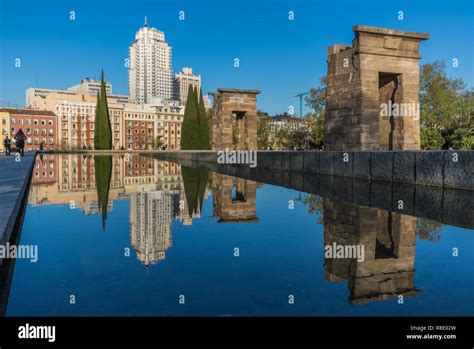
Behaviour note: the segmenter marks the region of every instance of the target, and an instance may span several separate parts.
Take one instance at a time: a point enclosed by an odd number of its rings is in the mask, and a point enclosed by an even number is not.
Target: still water
[[[289,189],[138,156],[116,157],[72,155],[46,155],[37,161],[20,239],[21,245],[38,245],[38,261],[33,263],[26,259],[16,260],[11,281],[6,286],[10,290],[6,310],[6,316],[149,315],[180,316],[195,315],[216,316],[387,315],[474,315],[474,230],[445,225],[438,222]],[[358,246],[363,255],[336,255],[337,246]]]

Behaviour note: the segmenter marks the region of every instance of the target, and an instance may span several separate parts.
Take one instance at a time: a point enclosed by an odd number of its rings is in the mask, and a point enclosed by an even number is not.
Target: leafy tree
[[[325,113],[320,113],[319,117],[314,113],[308,113],[303,121],[303,124],[307,130],[311,133],[311,139],[309,144],[311,148],[315,148],[320,149],[323,147],[324,139],[324,135]]]
[[[97,100],[95,120],[94,129],[94,148],[100,150],[110,150],[112,147],[112,133],[109,115],[104,77],[104,73],[102,69],[101,78],[101,84],[100,91],[97,95]]]
[[[445,142],[445,138],[442,136],[440,131],[434,128],[421,128],[420,133],[421,144],[421,148],[424,150],[434,150],[441,149],[441,148]]]
[[[289,131],[285,139],[283,140],[285,149],[294,150],[294,149],[299,150],[309,149],[309,144],[311,140],[311,134],[306,128],[301,127],[297,129]]]
[[[310,95],[305,97],[305,101],[307,106],[314,110],[316,116],[324,115],[325,111],[325,98],[326,90],[327,78],[328,77],[324,76],[320,78],[320,86],[310,89]]]
[[[153,141],[153,148],[155,149],[159,149],[163,144],[162,140],[162,136],[159,135],[155,137]]]
[[[195,92],[194,88],[190,83],[188,93],[183,120],[181,131],[181,150],[192,150],[199,149],[199,139],[197,136],[199,133],[199,121],[198,123],[199,116],[197,98],[197,92]]]
[[[468,89],[463,79],[452,79],[446,76],[445,63],[442,61],[434,61],[436,62],[425,64],[421,67],[420,82],[420,90],[421,130],[422,128],[421,140],[423,149],[432,149],[436,145],[438,149],[444,148],[465,149],[472,149],[473,138],[472,131],[474,127],[474,122],[472,116],[474,104],[474,90]],[[444,138],[444,142],[439,147],[439,133]],[[424,129],[433,129],[438,130],[438,134],[432,131],[424,131]]]
[[[474,149],[474,127],[468,128],[460,128],[453,130],[453,132],[447,136],[448,142],[453,149],[466,150],[470,150]]]
[[[270,145],[271,147],[270,132],[270,128],[265,117],[258,116],[258,112],[257,114],[257,141],[258,149],[267,149]]]

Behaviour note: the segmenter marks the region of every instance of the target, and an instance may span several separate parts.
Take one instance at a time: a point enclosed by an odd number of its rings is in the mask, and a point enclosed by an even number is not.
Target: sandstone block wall
[[[419,43],[428,38],[427,34],[400,31],[364,26],[353,26],[355,37],[351,46],[335,45],[328,48],[328,64],[326,100],[325,150],[420,150],[419,118],[416,114],[417,110],[403,109],[413,115],[396,117],[381,116],[381,104],[392,102],[408,108],[418,103],[419,81]]]
[[[212,123],[212,149],[217,151],[220,150],[257,150],[257,118],[256,95],[261,92],[256,90],[222,89],[218,89],[218,93],[211,93],[214,97],[214,113]]]

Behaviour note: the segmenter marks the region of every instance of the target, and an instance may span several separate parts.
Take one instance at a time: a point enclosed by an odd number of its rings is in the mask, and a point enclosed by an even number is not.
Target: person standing
[[[16,147],[19,149],[21,157],[22,156],[24,156],[24,148],[25,144],[26,136],[22,130],[21,127],[15,136],[16,143]]]
[[[5,148],[5,152],[6,156],[10,156],[11,154],[11,140],[7,135],[3,142],[4,148]]]

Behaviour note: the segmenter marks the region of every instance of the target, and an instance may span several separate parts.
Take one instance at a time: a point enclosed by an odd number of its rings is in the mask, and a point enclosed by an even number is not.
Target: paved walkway
[[[10,156],[0,155],[0,244],[4,245],[10,238],[17,217],[20,212],[21,204],[28,186],[35,159],[35,152],[26,152],[24,157],[21,157],[19,162],[15,161],[15,155]]]

